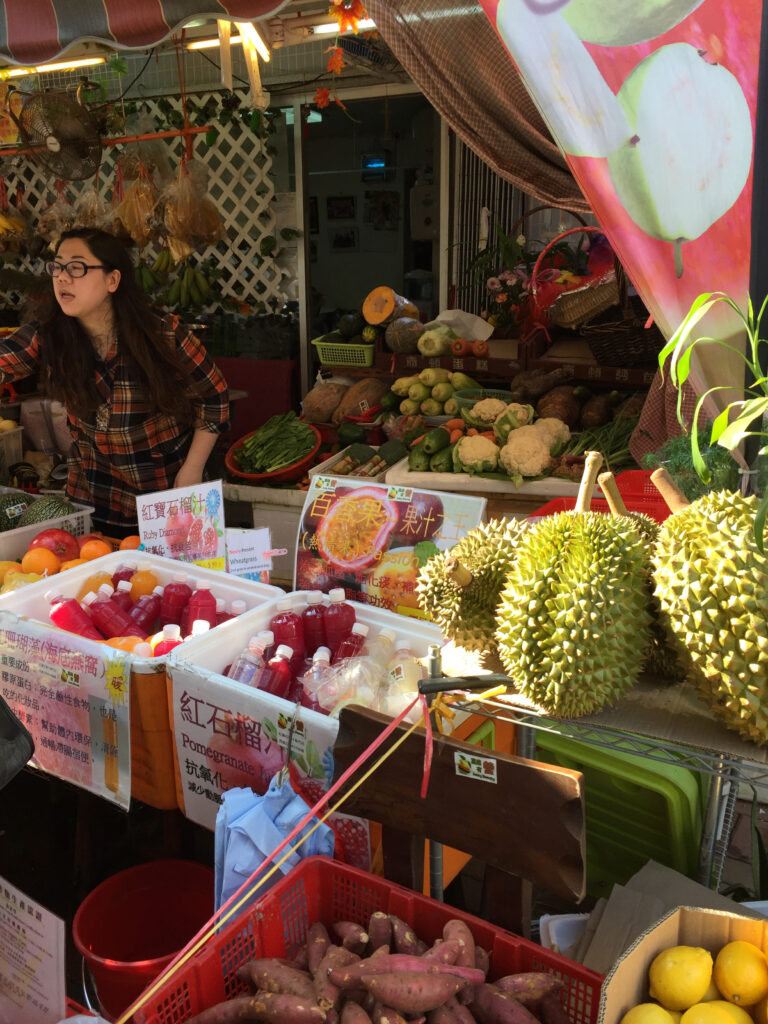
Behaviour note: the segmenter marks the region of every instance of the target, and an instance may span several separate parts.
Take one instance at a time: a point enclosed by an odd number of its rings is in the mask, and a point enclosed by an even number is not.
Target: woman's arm
[[[183,487],[197,484],[202,482],[204,469],[208,458],[214,447],[219,434],[201,428],[194,431],[187,457],[175,477],[173,487]]]

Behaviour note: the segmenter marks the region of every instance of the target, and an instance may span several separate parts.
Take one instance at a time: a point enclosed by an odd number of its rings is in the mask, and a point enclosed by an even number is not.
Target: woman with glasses
[[[226,381],[196,337],[180,325],[178,318],[153,308],[136,283],[131,258],[120,240],[99,229],[74,229],[62,235],[53,261],[46,266],[54,285],[49,307],[36,323],[24,325],[0,342],[0,381],[11,381],[37,374],[43,394],[64,404],[74,442],[69,455],[68,497],[95,507],[94,528],[119,538],[137,532],[135,495],[199,483],[218,434],[228,428],[229,405]]]

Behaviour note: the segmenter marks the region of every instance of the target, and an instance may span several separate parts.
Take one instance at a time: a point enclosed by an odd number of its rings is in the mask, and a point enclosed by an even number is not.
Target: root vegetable
[[[242,996],[218,1004],[191,1018],[188,1024],[245,1024],[252,1022],[259,1024],[325,1024],[326,1014],[318,1005],[293,995],[266,993]]]
[[[292,994],[313,1002],[315,998],[313,982],[311,975],[286,964],[275,958],[263,958],[243,963],[236,971],[237,978],[256,989],[274,993]]]
[[[482,947],[475,945],[475,967],[482,971],[486,977],[490,968],[490,954]]]
[[[512,995],[504,992],[489,983],[475,987],[473,1000],[470,1006],[470,1010],[480,1024],[536,1024],[537,1018]]]
[[[373,1024],[409,1024],[394,1008],[387,1007],[376,1001],[373,1009],[372,1018]]]
[[[359,1004],[352,1002],[347,1002],[342,1009],[340,1017],[340,1024],[371,1024],[371,1019],[367,1012]]]
[[[350,966],[346,966],[340,969],[334,968],[329,975],[332,982],[340,987],[352,987],[361,983],[366,984],[366,978],[373,975],[396,974],[407,972],[434,975],[450,975],[461,979],[468,984],[482,984],[485,979],[484,974],[477,969],[406,954],[391,954],[387,956],[374,956]]]
[[[390,914],[389,916],[392,925],[393,939],[395,949],[397,953],[419,955],[419,947],[420,941],[409,925],[401,919],[395,915]]]
[[[604,425],[612,419],[613,403],[608,395],[597,395],[588,399],[581,408],[579,420],[581,426],[585,428],[591,428]]]
[[[334,984],[343,989],[349,989],[357,987],[360,983],[364,973],[377,973],[377,965],[383,960],[389,958],[389,946],[383,946],[373,952],[370,957],[352,962],[348,964],[332,968],[329,975]]]
[[[510,385],[511,401],[525,403],[540,396],[573,377],[573,367],[558,367],[551,371],[537,370],[526,371],[516,375],[512,380]]]
[[[447,941],[453,941],[457,943],[459,948],[456,964],[463,967],[474,968],[475,956],[475,945],[474,936],[465,922],[459,919],[451,919],[443,926],[443,938]]]
[[[406,971],[395,974],[364,975],[363,982],[370,993],[384,1005],[409,1014],[419,1014],[438,1007],[449,997],[456,994],[466,983],[463,979],[447,974],[431,974],[423,972]]]
[[[448,942],[439,938],[423,955],[422,960],[435,961],[445,964],[454,964],[457,959],[459,951],[459,944],[454,940]]]
[[[557,991],[551,991],[543,996],[537,1008],[537,1015],[542,1024],[570,1024],[570,1020],[563,1004]]]
[[[340,991],[339,987],[332,982],[329,975],[332,969],[336,967],[343,967],[359,960],[358,956],[345,948],[331,945],[313,973],[313,978],[316,1001],[323,1010],[327,1010],[336,1004]]]
[[[494,986],[503,992],[513,996],[526,1006],[538,1003],[542,998],[550,993],[559,991],[563,986],[563,982],[554,975],[541,972],[529,972],[506,976],[493,982]]]
[[[567,385],[562,385],[553,388],[541,396],[537,402],[535,408],[536,416],[540,418],[555,418],[564,422],[572,429],[578,425],[581,408],[581,403],[574,395],[574,387]]]
[[[392,923],[388,914],[381,911],[377,911],[371,914],[368,925],[368,931],[372,952],[385,945],[391,945],[392,941]]]
[[[324,925],[319,922],[315,922],[309,927],[307,938],[307,966],[310,973],[314,976],[318,966],[331,944],[330,937]]]
[[[369,936],[362,926],[354,922],[348,921],[340,921],[334,923],[332,927],[336,934],[342,941],[343,947],[359,955],[366,951],[369,941]]]
[[[455,1024],[476,1024],[475,1018],[467,1006],[460,1003],[456,997],[451,997],[445,1002],[445,1007],[451,1011],[454,1015]]]

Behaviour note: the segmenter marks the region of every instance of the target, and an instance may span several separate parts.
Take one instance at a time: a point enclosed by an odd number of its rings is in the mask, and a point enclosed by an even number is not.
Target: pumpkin
[[[390,322],[386,327],[384,339],[387,346],[392,352],[410,354],[417,352],[417,344],[420,337],[424,332],[424,325],[417,319],[411,317],[403,316]]]
[[[396,293],[390,286],[378,286],[371,291],[365,299],[362,305],[362,312],[366,323],[374,325],[385,324],[400,317],[418,317],[419,312],[414,303]]]

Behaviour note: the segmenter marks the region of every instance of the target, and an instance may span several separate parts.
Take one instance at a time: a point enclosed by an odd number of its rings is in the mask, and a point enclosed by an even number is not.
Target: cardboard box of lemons
[[[5,582],[6,576],[10,570],[17,572],[21,570],[20,562],[16,561],[9,561],[5,560],[0,562],[0,586]]]
[[[401,607],[419,609],[418,597],[416,587],[420,563],[413,547],[392,549],[385,551],[367,574],[363,586],[363,592],[375,599],[372,603],[384,608]]]
[[[44,578],[42,575],[35,573],[25,573],[13,571],[6,577],[0,588],[0,594],[11,592]]]

